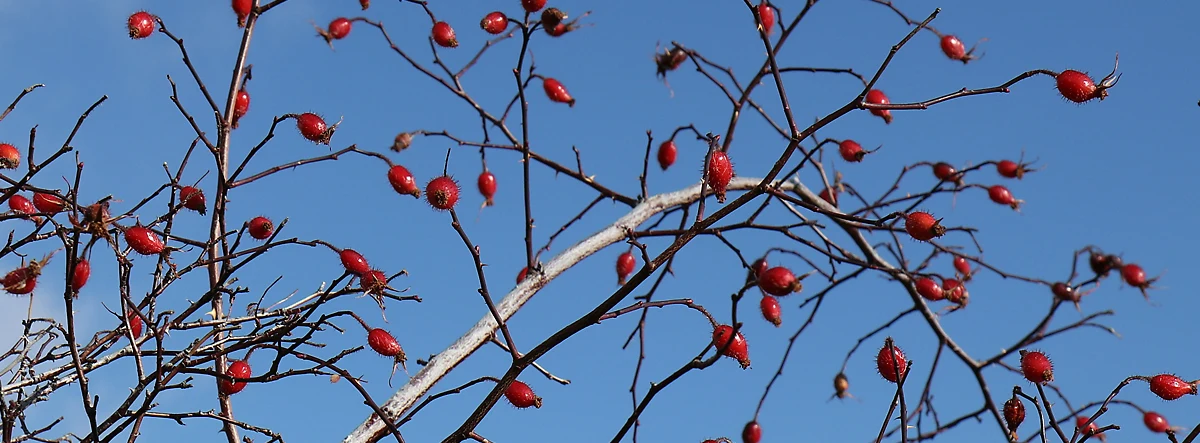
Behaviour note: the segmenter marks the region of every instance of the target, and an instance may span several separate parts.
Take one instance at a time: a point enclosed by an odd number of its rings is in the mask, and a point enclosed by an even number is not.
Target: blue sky
[[[1119,340],[1096,329],[1081,330],[1038,344],[1056,361],[1059,385],[1075,405],[1101,399],[1126,375],[1175,371],[1188,380],[1200,378],[1200,358],[1190,351],[1198,302],[1186,279],[1192,243],[1184,238],[1196,216],[1193,137],[1197,115],[1195,5],[1181,1],[1152,8],[1117,1],[1006,2],[1004,9],[980,2],[908,0],[900,8],[917,19],[942,6],[934,26],[970,43],[984,37],[985,58],[967,65],[945,59],[932,33],[921,33],[899,53],[878,84],[896,102],[919,101],[967,87],[991,87],[1029,69],[1077,69],[1102,77],[1119,51],[1123,78],[1106,101],[1075,105],[1059,97],[1049,77],[1029,78],[1009,93],[956,100],[922,111],[896,111],[891,126],[861,110],[831,124],[817,135],[885,147],[862,164],[831,163],[857,189],[874,196],[888,187],[903,164],[943,160],[959,166],[1026,155],[1046,168],[1019,181],[1002,181],[988,168],[974,176],[983,184],[1003,183],[1026,202],[1020,214],[990,202],[978,188],[925,205],[950,225],[978,227],[985,258],[1009,272],[1050,280],[1065,279],[1073,250],[1092,243],[1164,276],[1150,303],[1111,277],[1083,302],[1084,314],[1111,308],[1118,314],[1103,321],[1121,332]],[[62,142],[80,112],[103,94],[111,98],[90,117],[74,144],[86,166],[80,199],[91,201],[112,193],[121,212],[164,181],[163,162],[174,169],[194,134],[170,101],[169,74],[180,86],[181,100],[208,129],[213,126],[174,45],[162,35],[131,42],[124,31],[125,16],[145,7],[184,39],[202,77],[223,95],[241,34],[226,2],[0,2],[7,22],[0,32],[7,67],[0,76],[0,99],[5,103],[30,83],[46,83],[0,124],[0,138],[24,146],[34,124],[43,155]],[[595,24],[556,40],[538,32],[532,47],[539,73],[560,79],[579,102],[572,108],[548,102],[535,82],[530,98],[531,142],[534,149],[565,164],[574,164],[572,144],[582,152],[586,173],[627,195],[636,195],[647,128],[660,139],[679,125],[695,124],[702,131],[725,132],[729,108],[719,90],[690,68],[669,74],[674,95],[653,75],[654,44],[678,41],[749,78],[764,56],[748,10],[738,1],[698,3],[673,0],[644,5],[564,0],[553,5]],[[391,305],[387,323],[413,359],[438,352],[487,311],[477,297],[474,268],[447,215],[389,189],[379,160],[352,156],[275,175],[231,196],[232,221],[262,214],[289,221],[285,235],[326,240],[364,253],[377,268],[412,273],[397,284],[423,296],[424,303]],[[233,137],[233,152],[242,153],[259,141],[275,115],[313,111],[344,121],[332,141],[336,149],[352,144],[385,152],[399,130],[445,130],[476,141],[482,137],[473,111],[392,53],[376,30],[360,25],[331,52],[309,24],[363,15],[355,1],[290,0],[261,19],[248,60],[254,65],[251,110]],[[909,301],[896,285],[871,273],[830,296],[813,326],[801,337],[760,418],[767,441],[872,439],[891,398],[891,386],[873,373],[872,357],[883,336],[869,340],[845,370],[859,401],[828,402],[831,381],[854,340],[906,307]],[[492,441],[610,440],[631,410],[628,388],[637,353],[619,349],[637,319],[632,315],[587,329],[540,361],[573,384],[561,387],[530,371],[522,376],[547,402],[539,411],[498,405],[478,429]],[[695,441],[739,434],[804,315],[795,296],[784,300],[784,325],[779,330],[751,315],[742,315],[754,365],[745,372],[729,360],[686,377],[663,392],[642,418],[641,441]],[[411,169],[422,184],[441,170],[447,149],[452,149],[449,171],[464,187],[460,214],[471,239],[481,245],[493,293],[507,292],[524,259],[519,157],[496,152],[487,159],[500,184],[495,206],[477,213],[478,152],[436,138],[418,138],[411,149],[389,157]],[[909,28],[884,6],[856,0],[819,3],[780,55],[782,65],[851,68],[869,74]],[[290,441],[338,441],[369,412],[350,385],[310,377],[250,387],[233,398],[238,418],[278,430]],[[971,307],[943,318],[943,326],[975,357],[991,355],[1026,332],[1048,307],[1048,289],[984,273],[970,284]],[[527,350],[617,289],[611,263],[625,247],[613,246],[580,264],[544,289],[510,324],[519,346]],[[729,318],[729,298],[746,274],[716,238],[700,238],[685,248],[657,298],[693,297],[719,318]],[[652,312],[640,392],[690,360],[709,340],[709,326],[691,310],[667,309]],[[311,290],[341,274],[336,256],[326,249],[286,248],[244,270],[240,281],[256,296],[279,275],[285,276],[267,298]],[[595,196],[582,185],[542,168],[533,168],[536,247]],[[849,101],[861,86],[849,76],[792,73],[784,76],[797,121],[805,124]],[[433,3],[433,12],[456,27],[461,48],[439,53],[450,66],[462,66],[488,37],[475,24],[495,7],[517,16],[519,1]],[[462,83],[489,110],[505,106],[514,88],[510,70],[520,44],[509,40],[491,49]],[[732,159],[742,176],[761,176],[787,142],[747,111],[733,143]],[[377,0],[365,16],[383,20],[393,38],[420,62],[429,63],[428,18],[415,5]],[[479,388],[435,402],[403,429],[408,441],[438,441],[456,427],[486,392]],[[93,276],[77,306],[86,336],[116,324],[102,306],[117,307],[115,262],[98,251]],[[933,395],[944,421],[978,407],[978,388],[960,362],[942,363]],[[684,137],[677,165],[665,172],[651,167],[650,190],[657,194],[697,182],[704,145]],[[924,322],[911,317],[888,331],[917,363],[915,379],[925,379],[936,343]],[[329,152],[302,139],[287,122],[249,170]],[[1166,404],[1135,383],[1120,396],[1165,414],[1176,425],[1193,426],[1200,409],[1194,396]],[[506,354],[487,346],[438,385],[444,388],[507,369]],[[387,360],[362,352],[345,361],[379,401],[389,396]],[[217,423],[195,420],[186,426],[149,421],[142,434],[151,439],[214,441]],[[627,208],[606,201],[552,246],[551,256],[623,214]],[[63,432],[86,428],[74,386],[60,391],[33,418],[68,417]],[[200,379],[196,388],[163,398],[162,410],[193,411],[217,408],[211,381]],[[103,411],[131,384],[132,366],[120,364],[93,376]],[[1111,443],[1151,439],[1134,410],[1116,406],[1101,422],[1122,424]],[[44,278],[34,302],[38,314],[62,317],[61,284]],[[944,439],[1002,441],[990,418],[947,431]],[[752,257],[781,242],[780,237],[740,233],[729,237]],[[11,342],[28,299],[7,298],[0,335]],[[213,194],[212,160],[195,161],[183,178]],[[203,278],[197,273],[163,296],[167,305],[195,298]],[[321,336],[329,351],[363,344],[362,331],[347,323],[349,333]],[[371,299],[340,299],[333,308],[354,309],[374,324],[383,325]],[[39,176],[36,186],[61,186],[74,167],[66,160]],[[994,368],[987,372],[995,396],[1024,381]],[[769,81],[754,96],[779,121],[783,118]],[[140,257],[134,266],[135,293],[146,291],[150,260]],[[183,213],[176,230],[204,233],[208,219]],[[934,185],[929,173],[917,170],[904,190],[918,192]],[[802,273],[810,268],[796,258],[774,260]],[[1081,314],[1066,308],[1054,324],[1076,322]],[[150,219],[163,209],[165,199],[138,215]],[[968,237],[948,236],[944,244],[970,246]],[[747,297],[741,313],[754,312],[758,297]],[[905,242],[906,250],[924,254],[929,246]],[[814,188],[816,176],[807,170],[801,177]],[[17,266],[16,258],[4,257],[3,269]],[[649,240],[652,252],[668,243]]]

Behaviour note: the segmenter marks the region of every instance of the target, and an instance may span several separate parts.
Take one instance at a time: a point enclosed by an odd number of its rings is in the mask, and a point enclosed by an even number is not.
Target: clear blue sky
[[[1014,85],[1012,93],[955,100],[924,111],[897,111],[890,126],[860,110],[818,133],[885,148],[860,165],[832,165],[869,196],[887,188],[903,164],[944,160],[958,165],[1025,156],[1046,167],[1020,181],[1003,182],[1027,204],[1019,214],[990,202],[979,189],[927,204],[950,225],[977,227],[987,260],[1009,271],[1049,280],[1065,279],[1073,249],[1094,243],[1164,277],[1150,304],[1111,277],[1083,303],[1084,313],[1115,308],[1117,316],[1103,320],[1122,334],[1120,340],[1095,329],[1080,330],[1039,344],[1057,363],[1059,384],[1075,405],[1101,399],[1126,375],[1175,371],[1188,380],[1200,378],[1200,359],[1193,351],[1199,302],[1185,277],[1189,269],[1197,152],[1191,148],[1198,118],[1196,6],[1184,1],[1151,7],[1113,1],[944,2],[907,0],[900,6],[915,19],[944,6],[935,26],[970,43],[985,37],[986,58],[965,66],[944,58],[932,33],[921,33],[898,55],[878,84],[896,102],[919,101],[966,87],[991,87],[1029,69],[1078,69],[1102,77],[1119,51],[1124,77],[1107,100],[1078,106],[1060,99],[1049,76]],[[181,99],[207,129],[213,126],[174,45],[160,34],[141,42],[127,39],[124,18],[143,7],[162,17],[187,44],[202,77],[223,94],[241,33],[226,2],[154,2],[143,0],[44,2],[0,0],[6,23],[0,33],[6,64],[0,79],[3,104],[28,84],[46,83],[0,125],[0,138],[23,146],[35,124],[42,155],[61,143],[80,112],[104,93],[111,98],[91,116],[74,144],[86,166],[81,201],[113,194],[122,212],[165,180],[162,163],[175,167],[194,134],[169,100],[168,73],[180,86]],[[581,150],[587,173],[628,195],[636,195],[647,128],[660,137],[681,124],[724,133],[729,109],[721,93],[690,68],[670,73],[674,97],[654,75],[654,44],[677,40],[749,78],[764,57],[748,11],[740,1],[630,3],[565,0],[551,3],[595,25],[555,40],[538,33],[532,46],[539,73],[561,79],[578,101],[573,109],[547,101],[536,84],[531,91],[532,145],[546,156],[573,165],[572,144]],[[379,268],[413,274],[399,281],[426,302],[391,306],[388,324],[413,359],[437,352],[485,313],[468,253],[450,227],[449,216],[389,189],[381,161],[353,156],[273,176],[232,196],[230,216],[236,221],[260,214],[290,219],[284,235],[322,239],[363,252]],[[355,1],[292,0],[261,19],[249,58],[254,67],[251,110],[234,136],[233,151],[242,154],[262,137],[273,115],[314,111],[343,122],[332,142],[384,151],[399,130],[445,129],[470,139],[482,138],[474,112],[391,53],[377,31],[360,25],[331,52],[309,23],[362,14]],[[828,402],[832,379],[853,341],[910,303],[896,285],[871,274],[829,297],[814,325],[806,332],[760,417],[767,441],[867,441],[874,437],[891,396],[891,386],[873,373],[872,357],[883,336],[870,340],[846,369],[858,401]],[[545,408],[518,411],[501,403],[477,430],[494,441],[609,441],[631,410],[628,388],[637,354],[619,348],[637,319],[634,315],[589,328],[541,361],[573,384],[564,388],[530,371],[522,376],[546,401]],[[663,392],[642,418],[641,441],[693,442],[740,433],[803,315],[796,296],[785,300],[783,329],[744,314],[754,366],[746,372],[729,360],[690,375]],[[855,0],[820,2],[780,56],[782,65],[850,68],[869,74],[909,28],[884,6]],[[337,441],[369,413],[349,384],[309,378],[252,386],[233,398],[238,418],[280,430],[289,441]],[[500,183],[496,204],[474,219],[482,199],[473,188],[480,166],[475,149],[455,148],[449,169],[465,187],[460,211],[471,239],[481,245],[494,293],[507,292],[524,259],[518,156],[495,153],[487,158]],[[975,357],[991,355],[1023,334],[1047,309],[1048,290],[983,273],[970,286],[971,306],[942,320],[945,327]],[[528,349],[617,289],[611,265],[623,246],[603,251],[550,285],[510,323],[520,348]],[[746,275],[732,254],[713,238],[700,238],[685,249],[658,297],[693,297],[722,319],[729,316],[728,296]],[[641,389],[686,363],[709,339],[709,327],[694,312],[674,308],[652,312]],[[240,274],[255,299],[279,274],[286,276],[267,297],[312,290],[341,273],[335,255],[327,250],[297,247],[281,250]],[[535,167],[536,246],[594,196],[576,182]],[[851,77],[794,73],[785,77],[797,119],[805,124],[847,102],[861,86]],[[456,27],[461,48],[440,53],[451,66],[461,66],[487,38],[475,24],[494,7],[517,16],[519,1],[432,3],[433,12]],[[516,40],[491,49],[463,82],[488,109],[500,109],[511,96]],[[745,113],[731,154],[740,175],[759,176],[787,143],[751,112]],[[430,62],[427,16],[412,4],[376,0],[366,16],[384,21],[394,39],[422,63]],[[409,442],[441,441],[486,392],[477,388],[434,403],[403,429]],[[77,304],[86,336],[115,324],[101,306],[118,306],[112,255],[97,251],[93,278]],[[940,367],[934,392],[938,415],[946,421],[978,406],[978,390],[966,369],[953,359]],[[912,317],[888,331],[917,363],[914,381],[925,379],[936,343],[923,321]],[[667,172],[651,168],[651,192],[676,190],[697,181],[703,144],[683,138],[679,163]],[[329,152],[301,139],[286,122],[250,170]],[[422,183],[440,171],[449,141],[426,138],[392,159],[411,168]],[[1200,416],[1200,399],[1190,397],[1167,405],[1136,383],[1122,394],[1190,428]],[[186,428],[164,420],[147,422],[145,438],[197,442],[218,440],[216,421],[192,420]],[[364,352],[345,360],[380,402],[389,395],[387,361]],[[441,388],[507,369],[506,355],[489,346],[446,378]],[[196,388],[161,399],[163,411],[217,409],[211,380],[199,379]],[[62,429],[81,433],[87,427],[72,386],[31,418],[69,416]],[[622,214],[625,208],[606,202],[552,246],[552,255]],[[132,366],[120,365],[92,377],[106,411],[131,382]],[[1110,442],[1153,439],[1134,410],[1117,406],[1102,421],[1124,425]],[[946,440],[1002,441],[990,417],[944,434]],[[38,312],[61,317],[61,281],[39,287]],[[197,273],[163,296],[168,307],[196,297],[203,279]],[[348,323],[348,335],[324,334],[325,353],[363,343],[362,330]],[[1,300],[6,343],[12,338],[26,299]],[[779,242],[777,236],[731,235],[752,256]],[[372,300],[339,300],[334,308],[358,310],[371,323],[382,324]],[[73,167],[68,159],[39,178],[38,186],[60,186]],[[992,393],[1001,397],[1022,379],[992,368]],[[782,121],[772,83],[766,83],[755,98]],[[200,235],[208,219],[184,213],[175,229]],[[183,179],[194,182],[211,169],[212,161],[199,154]],[[150,260],[138,258],[134,267],[135,293],[144,293]],[[934,184],[923,169],[909,182],[915,193]],[[989,167],[975,176],[985,184],[1001,183]],[[1067,308],[1055,324],[1075,322],[1081,315]],[[805,273],[803,261],[786,258],[774,260]],[[158,201],[139,215],[151,219],[166,203]],[[741,312],[753,314],[758,297],[748,297]],[[906,242],[907,250],[923,254],[928,246]],[[215,192],[211,172],[201,188]],[[960,234],[946,244],[970,245]],[[790,12],[801,2],[780,2]]]

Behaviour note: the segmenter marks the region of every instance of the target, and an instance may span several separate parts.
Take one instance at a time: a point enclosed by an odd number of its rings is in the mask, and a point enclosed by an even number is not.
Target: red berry
[[[1107,96],[1107,88],[1103,89],[1098,88],[1092,78],[1086,74],[1075,70],[1066,70],[1056,76],[1056,84],[1057,88],[1062,95],[1069,100],[1078,103],[1083,103],[1095,98],[1103,98]]]
[[[616,270],[618,277],[618,284],[624,285],[628,276],[633,272],[636,265],[636,259],[631,252],[625,252],[618,257],[616,263]]]
[[[761,436],[762,432],[761,427],[757,421],[751,421],[746,424],[742,432],[742,439],[743,443],[759,443],[761,440]]]
[[[1089,424],[1085,429],[1083,425],[1089,421],[1089,417],[1087,416],[1080,415],[1076,417],[1076,429],[1081,433],[1079,434],[1096,435],[1095,433],[1100,427],[1094,422]]]
[[[508,28],[508,19],[506,15],[499,11],[495,11],[488,14],[482,19],[480,25],[482,29],[491,34],[501,34]]]
[[[20,166],[20,151],[14,146],[7,143],[0,143],[0,169],[14,169]]]
[[[331,21],[328,27],[328,33],[331,38],[340,40],[346,37],[351,32],[352,26],[352,22],[348,19],[344,17],[338,17]]]
[[[766,293],[776,296],[784,296],[789,295],[794,292],[800,292],[803,286],[800,280],[789,269],[780,266],[769,269],[758,275],[758,285]]]
[[[448,48],[453,48],[458,46],[458,42],[453,28],[446,22],[438,21],[440,22],[435,23],[431,31],[434,41],[440,46]]]
[[[405,355],[401,346],[391,333],[381,328],[374,328],[369,331],[367,339],[368,345],[376,352],[385,357],[401,358]]]
[[[971,267],[969,261],[964,257],[956,255],[953,261],[953,265],[957,273],[962,276],[964,281],[969,279],[972,273]]]
[[[528,267],[525,267],[521,269],[521,270],[518,274],[516,279],[516,283],[519,284],[526,279],[528,271]]]
[[[251,237],[257,240],[264,240],[270,237],[274,231],[274,225],[271,220],[263,216],[256,216],[248,222],[248,231]]]
[[[1090,254],[1089,261],[1089,265],[1093,271],[1098,276],[1105,276],[1114,268],[1122,267],[1119,257],[1111,255],[1106,255],[1101,252],[1094,251]]]
[[[492,206],[494,202],[493,198],[497,191],[497,181],[495,175],[489,171],[486,170],[481,173],[477,179],[477,185],[479,192],[485,197],[485,206]]]
[[[953,35],[945,35],[940,40],[940,46],[946,56],[953,60],[960,60],[964,62],[968,61],[965,47],[961,40]]]
[[[347,272],[357,276],[362,276],[370,271],[369,264],[363,255],[352,249],[342,249],[339,253],[340,260]]]
[[[248,363],[243,360],[233,360],[229,365],[225,373],[231,377],[244,378],[248,378],[252,376],[252,372]],[[218,379],[218,391],[223,395],[227,396],[241,392],[246,386],[248,382],[242,381],[234,381],[223,379]]]
[[[774,12],[770,5],[765,0],[757,6],[758,13],[761,18],[763,28],[765,33],[770,35],[773,29],[776,19]]]
[[[743,369],[750,367],[750,359],[748,353],[748,344],[743,334],[739,331],[736,335],[731,338],[733,334],[733,327],[728,325],[718,325],[713,332],[713,344],[719,352],[724,346],[725,348],[720,354],[738,360]]]
[[[371,270],[361,275],[360,280],[360,286],[364,293],[371,294],[382,294],[388,285],[388,280],[386,274],[378,270]]]
[[[1121,276],[1123,281],[1127,284],[1134,287],[1143,287],[1148,286],[1146,274],[1142,267],[1136,264],[1127,264],[1121,267]]]
[[[933,167],[934,174],[939,180],[955,182],[957,185],[961,186],[962,177],[954,167],[947,163],[941,162],[937,162]]]
[[[536,395],[528,385],[520,381],[514,380],[510,386],[505,391],[504,395],[512,405],[518,408],[526,408],[531,407],[540,408],[542,404],[542,398]]]
[[[830,188],[825,188],[819,193],[819,197],[831,205],[836,207],[838,202],[838,193]]]
[[[905,231],[913,238],[920,241],[928,241],[934,238],[943,236],[946,232],[946,228],[940,224],[940,220],[934,218],[934,216],[928,212],[918,211],[907,215],[905,221]]]
[[[403,195],[411,195],[418,199],[420,195],[420,191],[417,185],[415,179],[409,170],[403,166],[399,165],[393,165],[389,170],[387,174],[388,181],[396,192]]]
[[[993,185],[988,190],[989,198],[994,202],[998,204],[1007,205],[1014,209],[1018,209],[1023,201],[1015,199],[1009,190],[1005,187],[1001,185]]]
[[[150,229],[140,225],[136,225],[125,230],[124,235],[126,241],[133,250],[142,255],[154,255],[162,253],[165,249],[165,244],[162,238]]]
[[[328,144],[333,132],[327,125],[324,119],[313,113],[305,113],[296,117],[297,127],[303,137],[319,144]]]
[[[862,149],[861,145],[853,140],[847,139],[839,143],[839,153],[844,160],[848,162],[861,162],[867,153]]]
[[[232,8],[237,17],[239,27],[244,27],[253,6],[253,0],[232,0]]]
[[[15,212],[28,215],[37,212],[32,202],[27,198],[18,194],[15,194],[9,198],[8,204],[11,210]]]
[[[1016,431],[1025,418],[1026,412],[1025,407],[1020,399],[1014,396],[1003,405],[1003,413],[1006,423],[1008,429],[1013,436],[1016,436]],[[1014,437],[1012,440],[1015,441]]]
[[[1051,285],[1051,290],[1055,297],[1064,301],[1076,302],[1080,301],[1080,296],[1074,289],[1074,288],[1067,284],[1062,282],[1056,282]]]
[[[677,153],[677,146],[673,141],[669,140],[662,143],[659,148],[657,154],[657,160],[662,170],[667,170],[676,161]]]
[[[1049,358],[1043,353],[1039,351],[1030,351],[1020,350],[1022,373],[1027,380],[1035,383],[1046,384],[1053,380],[1053,365]]]
[[[65,209],[66,203],[64,200],[52,194],[36,192],[33,196],[32,202],[39,212],[51,214],[57,214]]]
[[[877,370],[883,378],[894,383],[898,383],[899,379],[898,374],[902,376],[908,365],[904,352],[889,339],[885,340],[885,344],[879,351],[876,358]],[[889,352],[889,344],[891,344],[892,352]]]
[[[143,322],[141,316],[135,311],[131,309],[127,311],[126,318],[130,327],[129,331],[133,338],[135,340],[139,339],[143,332]]]
[[[1166,418],[1157,412],[1148,411],[1143,414],[1143,420],[1148,429],[1156,433],[1164,433],[1171,428]]]
[[[941,286],[931,278],[923,277],[916,280],[914,284],[919,295],[924,298],[931,301],[939,301],[945,298],[944,292]]]
[[[716,196],[719,203],[724,203],[726,199],[725,196],[727,187],[734,175],[733,166],[729,158],[725,152],[720,150],[714,150],[710,156],[706,173],[707,184],[713,191]]]
[[[968,302],[969,295],[965,287],[961,281],[954,279],[947,279],[943,281],[942,288],[943,294],[947,300],[958,305],[965,306]]]
[[[551,101],[559,103],[565,103],[572,108],[576,101],[569,93],[563,84],[554,78],[545,77],[543,81],[544,90]]]
[[[234,120],[235,122],[245,115],[248,111],[250,104],[250,97],[248,93],[245,89],[240,89],[235,99],[234,114]]]
[[[996,167],[997,173],[1003,177],[1021,179],[1025,173],[1030,171],[1023,164],[1019,164],[1010,160],[1004,160],[997,162]]]
[[[563,20],[567,18],[567,14],[560,9],[551,7],[542,11],[541,16],[542,25],[548,34],[555,36],[560,36],[568,30],[566,25],[562,24]]]
[[[203,216],[206,212],[206,200],[204,194],[200,189],[190,186],[184,186],[180,191],[180,200],[184,207],[198,212]]]
[[[528,12],[532,13],[540,10],[546,6],[546,0],[521,0],[522,7]]]
[[[24,295],[29,294],[35,289],[40,270],[40,268],[35,266],[30,265],[13,270],[6,274],[1,282],[8,293],[15,295]]]
[[[366,10],[369,8],[370,4],[370,0],[359,0],[362,10]]]
[[[877,89],[871,89],[866,95],[865,99],[866,103],[885,105],[890,104],[889,98],[881,91]],[[883,118],[886,124],[890,124],[893,119],[889,109],[870,109],[870,114]]]
[[[769,269],[769,265],[765,257],[757,259],[751,266],[751,271],[755,277],[765,272]]]
[[[760,303],[760,309],[764,318],[771,323],[778,327],[781,325],[781,308],[776,298],[765,293]]]
[[[1160,374],[1150,378],[1150,391],[1157,395],[1164,400],[1175,400],[1181,398],[1186,395],[1197,395],[1197,387],[1195,383],[1190,383],[1172,374]]]
[[[441,176],[431,180],[426,187],[426,198],[430,205],[439,210],[448,210],[453,208],[459,199],[459,186],[450,176]]]
[[[127,23],[129,36],[133,39],[140,39],[148,37],[154,32],[157,26],[156,17],[145,11],[140,11],[129,16]]]
[[[90,263],[88,260],[82,258],[77,261],[73,274],[71,282],[71,286],[73,290],[77,291],[86,285],[90,277],[91,270]]]

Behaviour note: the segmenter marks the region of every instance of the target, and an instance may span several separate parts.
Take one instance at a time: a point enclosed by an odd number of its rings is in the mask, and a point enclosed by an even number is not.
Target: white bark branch
[[[543,287],[571,267],[602,249],[626,238],[626,229],[635,229],[651,217],[673,207],[695,202],[699,199],[701,186],[697,183],[685,189],[653,196],[635,207],[627,214],[600,231],[572,246],[545,263],[542,274],[530,276],[504,297],[496,306],[501,318],[507,321]],[[380,407],[393,421],[397,420],[431,390],[433,386],[463,361],[485,344],[498,328],[498,324],[490,313],[483,316],[474,326],[452,344],[432,358],[426,365],[384,403]],[[386,425],[373,414],[344,439],[342,443],[362,443],[376,441],[378,436],[386,434]],[[762,178],[734,178],[728,186],[728,190],[748,190],[761,183]],[[799,185],[794,180],[779,184],[781,190],[792,191]]]

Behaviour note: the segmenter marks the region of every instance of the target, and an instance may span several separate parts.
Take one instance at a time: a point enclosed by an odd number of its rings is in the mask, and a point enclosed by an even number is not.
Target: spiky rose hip
[[[19,150],[13,145],[6,143],[0,143],[0,169],[14,169],[19,167],[21,162]]]
[[[907,368],[908,362],[904,353],[899,347],[895,345],[890,337],[885,340],[884,346],[877,352],[876,361],[876,367],[881,376],[885,379],[893,383],[898,383],[904,372]]]
[[[775,297],[768,294],[764,294],[760,302],[760,310],[765,320],[771,323],[777,327],[781,325],[782,321],[781,316],[781,308],[779,302]]]
[[[1149,378],[1149,387],[1151,392],[1163,399],[1168,401],[1180,399],[1186,395],[1197,395],[1197,387],[1196,382],[1188,382],[1172,374],[1159,374]]]
[[[1053,365],[1049,358],[1043,353],[1039,351],[1030,351],[1023,350],[1019,351],[1021,358],[1021,369],[1024,376],[1029,381],[1040,384],[1046,384],[1054,380],[1053,371]]]
[[[905,230],[911,237],[919,241],[928,241],[943,236],[946,232],[946,228],[940,224],[940,220],[935,219],[933,215],[927,212],[917,211],[907,215],[905,219]]]
[[[705,177],[709,186],[713,191],[719,203],[724,203],[726,199],[726,190],[734,174],[732,163],[726,153],[720,150],[714,150],[710,156],[706,172]]]
[[[515,379],[510,386],[506,389],[504,394],[507,400],[514,406],[522,409],[531,407],[540,408],[543,402],[542,398],[536,395],[528,385]]]
[[[758,286],[765,292],[771,295],[778,296],[785,296],[802,290],[803,286],[800,280],[796,277],[792,271],[782,266],[778,266],[767,270],[758,275]]]
[[[299,131],[303,137],[318,144],[329,144],[331,138],[333,133],[333,128],[329,128],[325,120],[319,116],[313,113],[305,113],[296,116],[296,123]]]
[[[1024,421],[1026,413],[1025,407],[1023,403],[1018,397],[1014,396],[1003,405],[1003,413],[1007,428],[1010,434],[1010,440],[1017,441],[1017,430],[1020,424]]]
[[[157,27],[156,17],[145,11],[139,11],[129,16],[127,23],[129,38],[136,39],[142,39],[151,36]]]
[[[733,327],[728,325],[718,325],[713,332],[713,346],[723,355],[737,360],[743,369],[750,367],[750,360],[748,352],[748,344],[744,336],[740,331],[733,337]]]
[[[274,225],[271,220],[264,216],[256,216],[248,222],[248,226],[247,229],[250,236],[257,240],[264,240],[270,237],[274,231]]]
[[[427,200],[432,207],[438,210],[448,210],[453,208],[459,199],[460,190],[458,184],[450,176],[441,176],[433,179],[427,184],[425,192]]]

